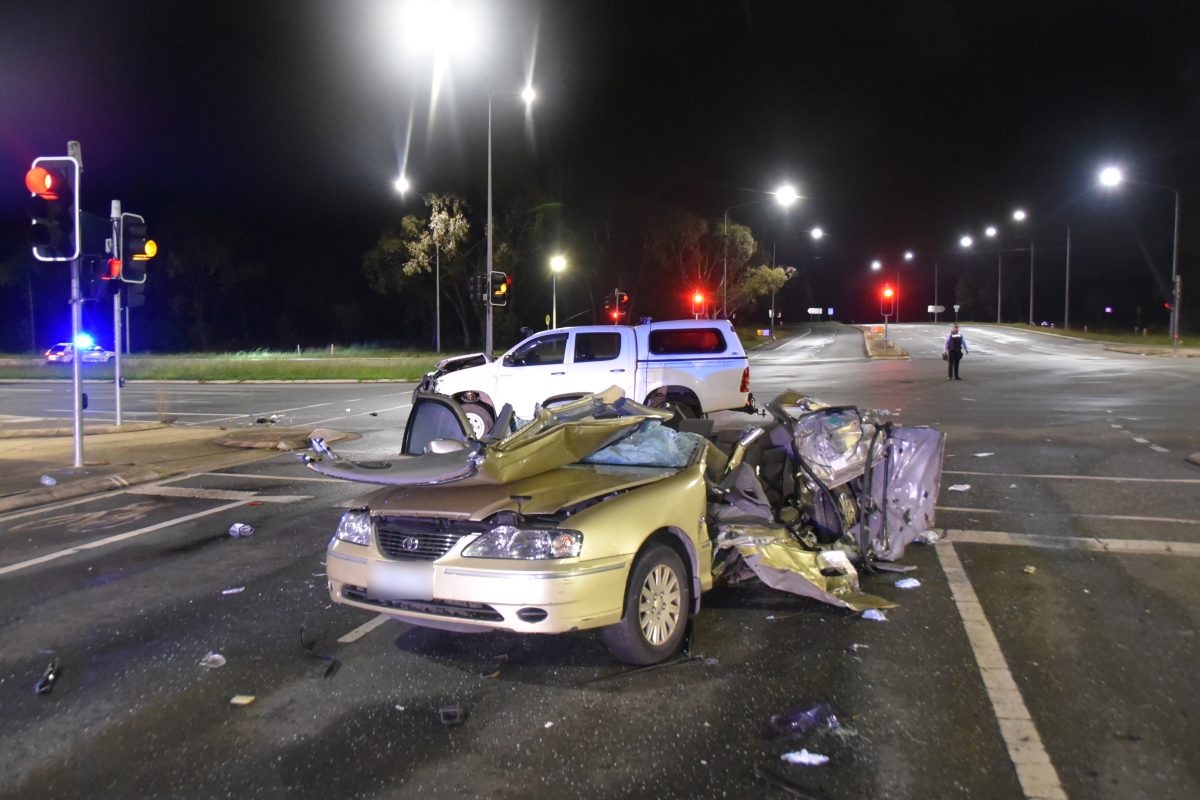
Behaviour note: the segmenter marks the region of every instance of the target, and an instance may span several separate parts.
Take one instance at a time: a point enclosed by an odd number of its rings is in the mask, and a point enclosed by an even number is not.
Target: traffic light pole
[[[79,352],[78,338],[82,327],[81,313],[82,305],[80,286],[80,270],[81,258],[77,257],[71,260],[71,288],[72,364],[73,420],[74,468],[83,468],[83,438],[81,360]]]
[[[117,291],[113,296],[114,387],[115,407],[115,425],[122,426],[121,370],[122,328],[121,321],[121,292]],[[121,206],[120,201],[114,199],[111,203],[111,209],[112,251],[111,255],[120,257],[121,251],[119,238],[120,230]]]

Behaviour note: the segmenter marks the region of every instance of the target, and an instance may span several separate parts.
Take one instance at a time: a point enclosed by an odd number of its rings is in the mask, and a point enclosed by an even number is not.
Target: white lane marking
[[[1045,517],[1068,517],[1088,519],[1096,519],[1139,522],[1153,522],[1177,524],[1200,525],[1200,519],[1170,518],[1130,515],[1115,515],[1065,512],[1038,512],[1036,516]],[[994,514],[1017,513],[1004,509],[995,509],[971,507],[958,507],[937,505],[937,510],[967,513]]]
[[[1147,439],[1140,437],[1134,437],[1132,441],[1141,444],[1149,444],[1149,441]]]
[[[1070,549],[1127,554],[1172,555],[1190,557],[1200,557],[1200,543],[1160,540],[1145,540],[1090,537],[1068,537],[989,531],[947,529],[945,540],[962,543],[1019,546],[1053,549]]]
[[[351,643],[356,641],[380,626],[391,618],[385,614],[379,614],[378,616],[350,631],[338,639],[338,643],[345,644]]]
[[[0,567],[0,575],[4,575],[84,551],[102,547],[149,533],[171,526],[246,505],[249,500],[241,500],[210,509],[170,520],[161,523],[108,537],[47,554],[28,560]]]
[[[313,498],[308,495],[265,495],[257,492],[200,488],[157,486],[136,486],[128,490],[128,494],[168,497],[220,500],[245,500],[253,502],[290,504]]]
[[[1057,772],[1042,743],[1035,724],[1027,708],[977,596],[952,545],[944,540],[934,546],[938,555],[1002,735],[1025,797],[1067,800],[1067,796],[1061,785]]]
[[[282,476],[262,474],[205,472],[196,475],[237,478],[255,480],[261,479],[294,482],[316,482],[345,483],[344,479],[302,475],[298,476]]]
[[[1169,449],[1155,444],[1149,444],[1149,448],[1157,452],[1164,453],[1170,452]]]
[[[411,403],[405,403],[400,405],[388,408],[380,409],[376,409],[360,412],[351,413],[312,422],[304,423],[307,425],[319,425],[341,419],[347,419],[357,416],[366,416],[373,413],[377,414],[379,413],[411,407]]]
[[[1160,483],[1189,484],[1200,484],[1200,479],[1127,477],[1113,476],[1094,476],[1047,474],[998,473],[955,470],[944,470],[943,474],[967,475],[988,477],[1027,478],[1057,480],[1102,481]]]

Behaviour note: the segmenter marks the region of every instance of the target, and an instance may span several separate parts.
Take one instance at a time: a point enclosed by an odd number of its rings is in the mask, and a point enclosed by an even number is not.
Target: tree
[[[651,252],[661,264],[663,272],[670,276],[674,283],[708,292],[720,303],[722,281],[726,279],[732,309],[733,289],[738,283],[757,247],[750,228],[731,221],[726,228],[723,220],[711,220],[683,211],[671,211],[647,229]]]
[[[766,265],[759,265],[745,271],[738,284],[731,289],[730,300],[730,309],[736,309],[752,303],[759,298],[776,293],[798,272],[794,267],[782,266],[771,267]]]
[[[459,318],[464,344],[470,346],[470,321],[479,319],[476,305],[468,296],[468,284],[471,271],[468,257],[473,248],[469,241],[470,225],[466,217],[466,203],[454,194],[429,194],[423,199],[430,210],[428,218],[407,215],[381,235],[375,246],[363,256],[362,267],[370,288],[380,295],[396,295],[405,300],[413,313],[426,320],[430,319],[428,295],[420,290],[427,288],[428,280],[423,280],[438,268],[443,298],[448,300]]]

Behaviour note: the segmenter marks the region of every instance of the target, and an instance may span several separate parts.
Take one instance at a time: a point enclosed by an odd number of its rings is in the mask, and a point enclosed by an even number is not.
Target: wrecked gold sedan
[[[329,589],[335,601],[395,617],[411,624],[457,631],[499,630],[549,634],[597,628],[615,657],[637,665],[662,661],[681,649],[689,617],[699,611],[701,595],[717,582],[759,579],[773,587],[853,610],[891,605],[859,591],[857,567],[896,558],[916,535],[930,527],[941,467],[942,434],[930,428],[898,428],[790,392],[769,405],[769,416],[727,412],[706,420],[687,420],[628,400],[613,389],[562,406],[538,409],[534,420],[519,426],[503,411],[488,435],[474,440],[460,408],[449,398],[427,394],[416,399],[405,434],[403,455],[378,461],[348,461],[315,440],[309,467],[328,476],[385,484],[344,515],[326,552]]]

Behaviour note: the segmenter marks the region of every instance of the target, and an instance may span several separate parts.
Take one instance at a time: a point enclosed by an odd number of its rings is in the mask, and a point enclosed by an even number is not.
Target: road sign
[[[942,313],[945,311],[945,307],[942,305],[931,305],[927,306],[927,313]]]
[[[819,315],[823,313],[823,309],[819,307],[811,307],[807,309],[807,313]]]

